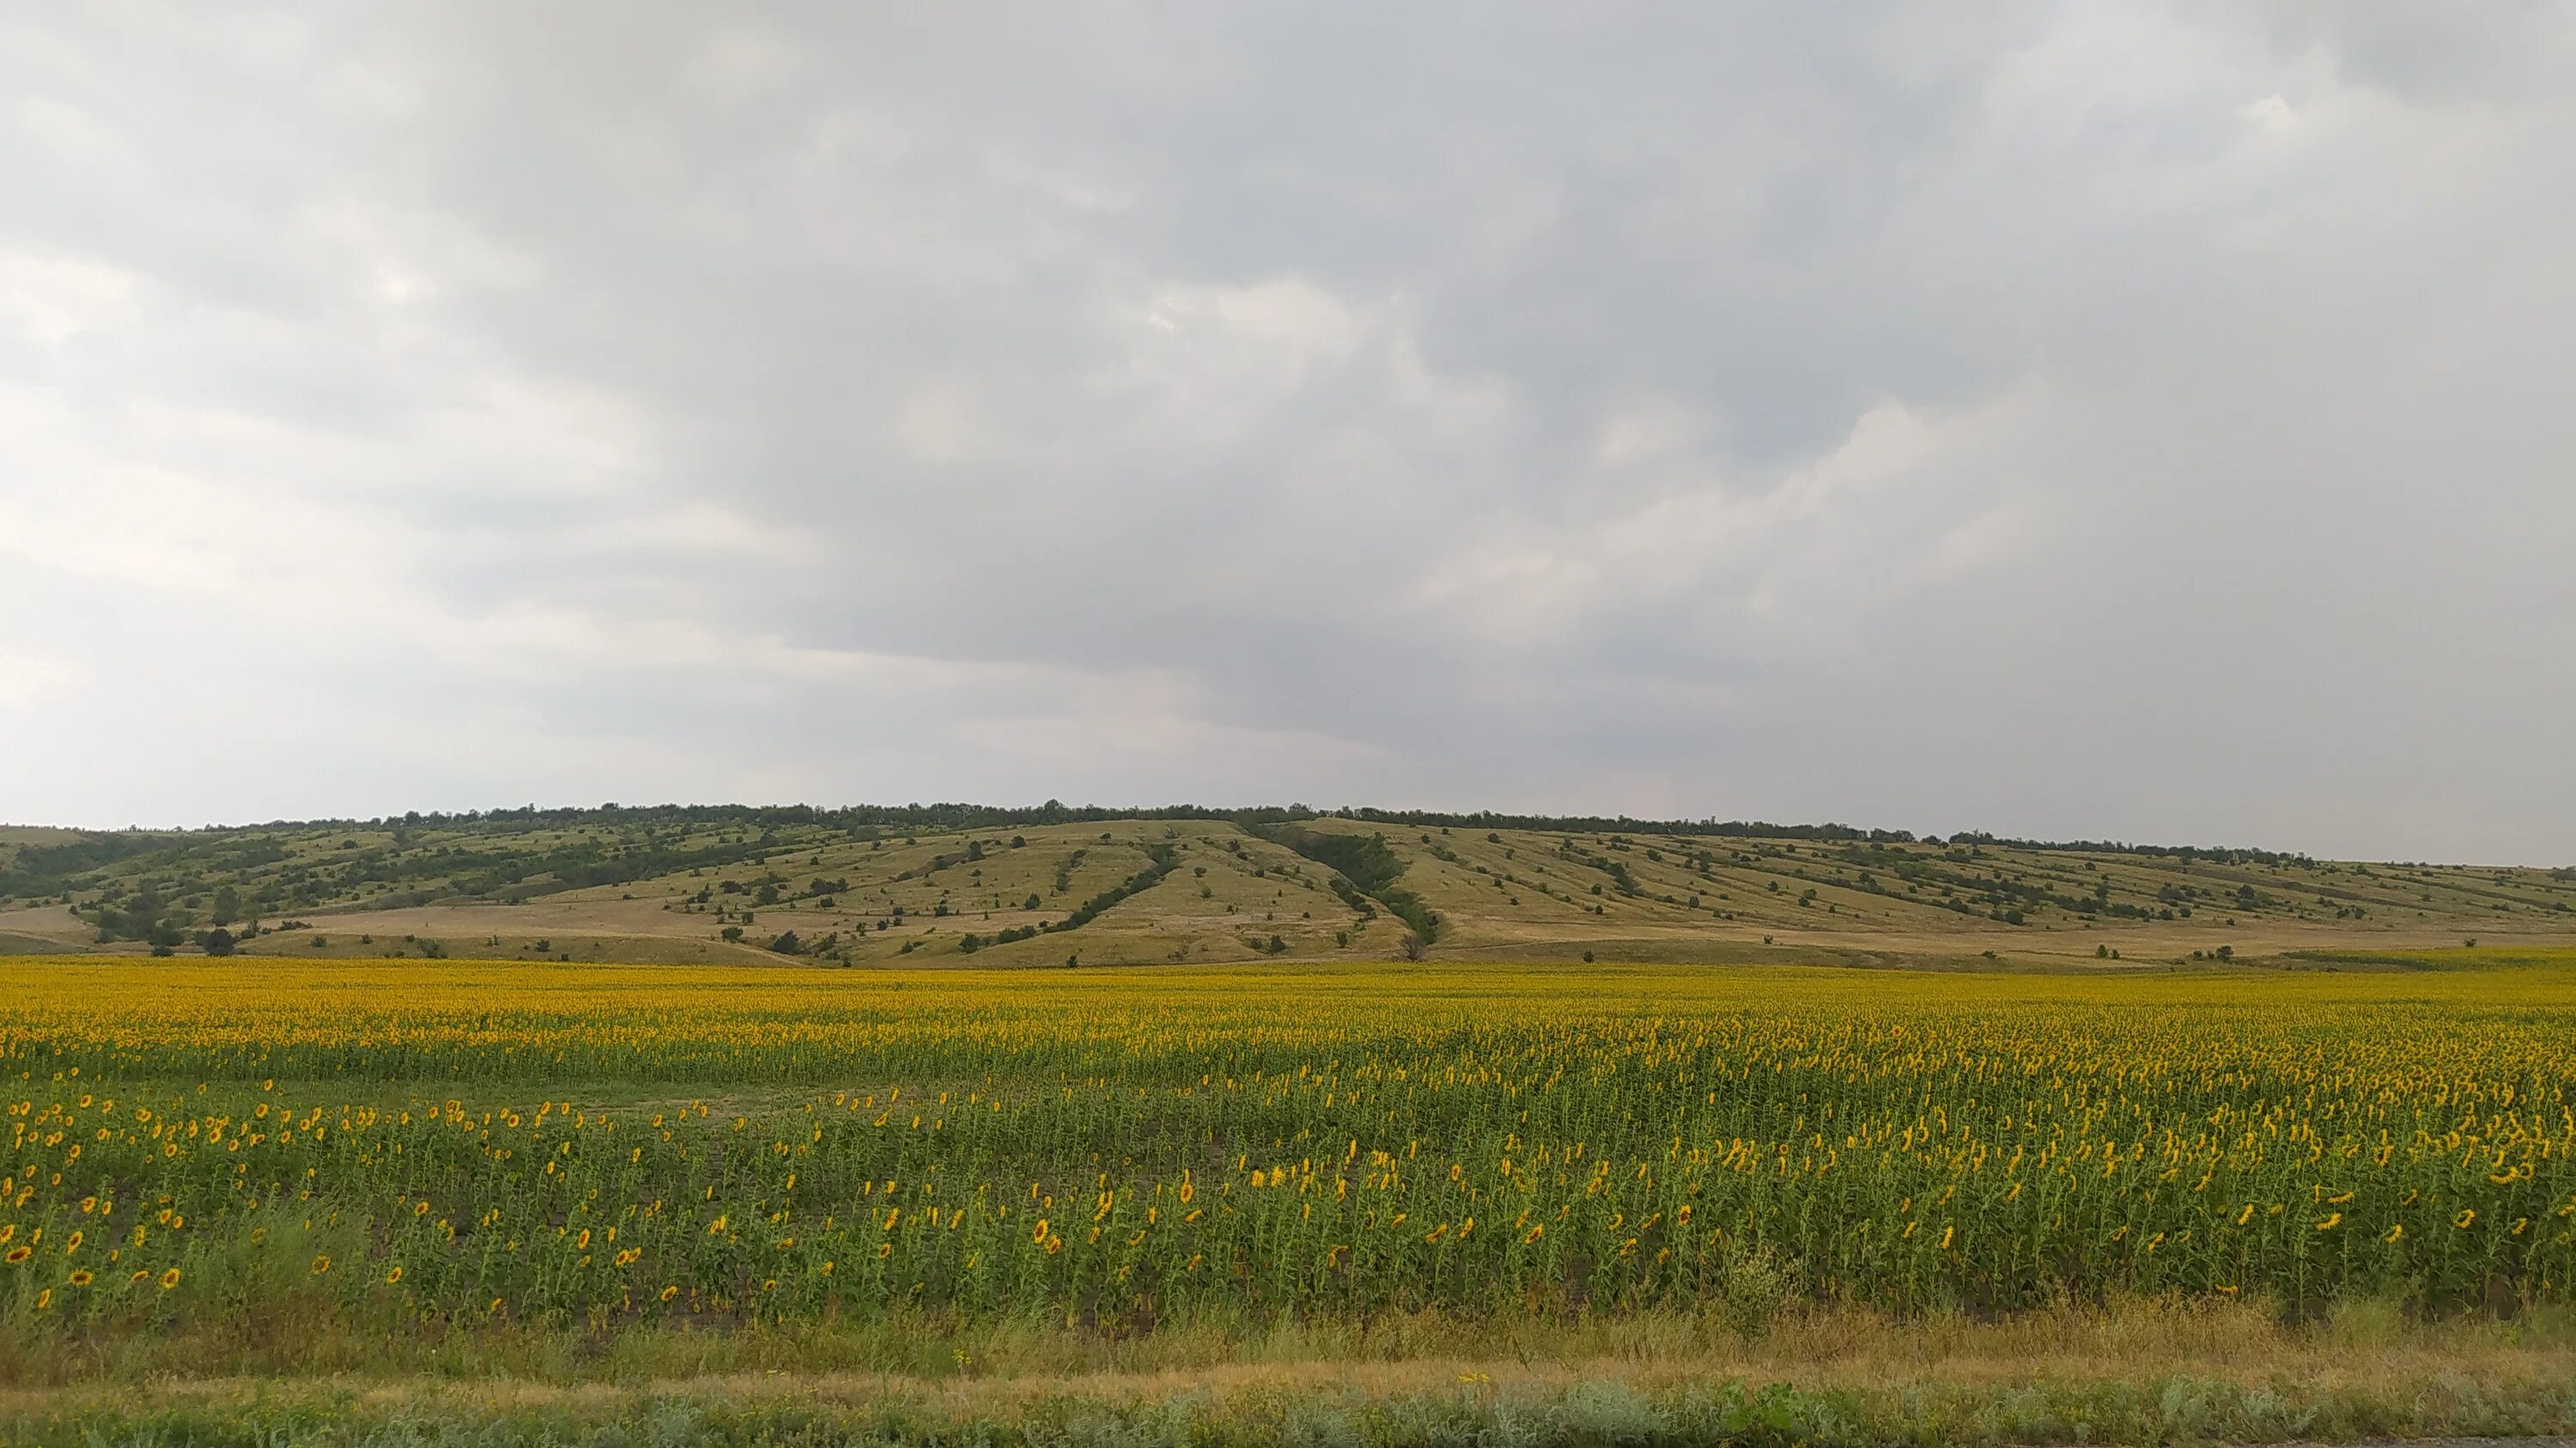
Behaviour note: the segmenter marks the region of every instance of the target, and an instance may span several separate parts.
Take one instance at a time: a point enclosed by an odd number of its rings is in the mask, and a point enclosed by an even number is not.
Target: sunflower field
[[[1402,967],[919,973],[504,964],[194,963],[0,960],[0,1319],[120,1326],[267,1308],[612,1326],[629,1320],[822,1321],[902,1310],[1047,1320],[1122,1335],[1176,1320],[1707,1308],[1756,1298],[1982,1312],[2112,1293],[2263,1294],[2291,1305],[2367,1293],[2434,1311],[2498,1311],[2571,1296],[2576,1245],[2576,969],[2549,965],[2439,972],[2025,976],[1792,969]]]

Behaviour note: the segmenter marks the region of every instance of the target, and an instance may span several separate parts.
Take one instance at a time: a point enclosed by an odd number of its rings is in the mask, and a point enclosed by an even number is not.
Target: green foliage
[[[1148,846],[1149,865],[1117,886],[1094,896],[1075,909],[1067,919],[1040,928],[1049,931],[1070,931],[1088,924],[1100,914],[1157,883],[1178,866],[1175,853],[1169,845]]]
[[[1407,867],[1378,834],[1363,836],[1280,825],[1262,827],[1255,832],[1302,855],[1331,867],[1339,874],[1332,884],[1343,901],[1364,914],[1375,914],[1363,901],[1363,896],[1381,904],[1426,942],[1437,939],[1441,926],[1440,917],[1414,894],[1395,883]]]

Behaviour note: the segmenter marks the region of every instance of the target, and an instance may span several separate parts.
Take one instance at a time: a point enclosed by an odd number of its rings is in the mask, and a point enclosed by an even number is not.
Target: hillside
[[[1837,959],[1858,963],[2023,962],[2147,964],[2313,950],[2361,950],[2576,941],[2576,870],[2322,861],[2257,851],[2044,844],[1816,827],[1263,810],[1116,812],[1045,809],[616,808],[276,824],[168,833],[0,829],[0,951],[203,952],[207,947],[293,957],[405,956],[1048,966],[1349,957],[1662,960]]]

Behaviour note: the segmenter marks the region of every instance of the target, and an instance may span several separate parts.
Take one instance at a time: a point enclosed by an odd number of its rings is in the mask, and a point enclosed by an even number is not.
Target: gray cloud
[[[1744,815],[2486,859],[2576,859],[2571,446],[2576,29],[2562,8],[2318,4],[1738,10],[1693,6],[709,11],[626,6],[227,13],[137,5],[0,18],[0,817],[110,824],[601,798],[1279,800]]]

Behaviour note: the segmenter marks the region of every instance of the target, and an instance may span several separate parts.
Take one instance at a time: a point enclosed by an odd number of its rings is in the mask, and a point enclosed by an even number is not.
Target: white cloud
[[[1747,475],[1710,450],[1689,418],[1656,403],[1617,409],[1595,447],[1596,465],[1614,471],[1644,468],[1663,481],[1652,501],[1567,527],[1539,528],[1521,520],[1483,534],[1442,560],[1416,585],[1415,600],[1441,625],[1504,647],[1542,648],[1594,632],[1602,616],[1689,600],[1697,619],[1729,625],[1739,646],[1762,648],[1765,640],[1806,644],[1854,628],[1873,612],[1898,606],[1921,588],[1955,580],[2010,556],[2015,505],[1991,501],[1992,488],[1962,473],[1998,451],[2031,411],[2031,398],[2015,395],[1963,413],[1931,416],[1893,399],[1868,408],[1840,441],[1821,455],[1762,475]],[[1924,528],[1947,529],[1927,552]],[[1572,480],[1576,494],[1596,492],[1585,480]]]
[[[76,257],[46,256],[0,250],[0,324],[10,325],[40,346],[56,347],[84,333],[123,322],[132,315],[137,289],[136,278],[121,269]]]
[[[786,38],[750,30],[728,30],[707,41],[686,67],[689,83],[728,103],[737,103],[764,93],[775,91],[790,82],[801,68],[796,46]]]
[[[2239,108],[2238,114],[2257,127],[2268,130],[2286,130],[2296,126],[2300,119],[2295,109],[2281,95],[2273,94]]]
[[[0,709],[33,710],[59,706],[96,681],[92,673],[74,661],[27,650],[0,648]]]

